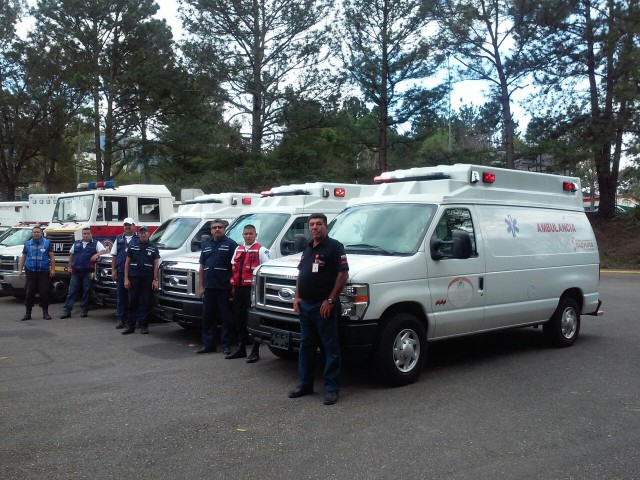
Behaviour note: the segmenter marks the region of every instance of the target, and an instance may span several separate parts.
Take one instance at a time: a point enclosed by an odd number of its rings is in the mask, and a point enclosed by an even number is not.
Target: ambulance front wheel
[[[384,382],[392,386],[401,386],[411,384],[418,378],[425,366],[427,350],[426,345],[426,332],[423,323],[414,315],[407,313],[394,313],[382,327],[375,356],[377,371],[381,375]]]
[[[53,303],[57,303],[64,302],[67,296],[69,285],[67,281],[57,279],[53,279],[50,290],[50,301]]]
[[[562,297],[556,310],[549,321],[543,325],[543,330],[547,341],[551,346],[558,347],[567,347],[573,345],[578,337],[580,326],[580,309],[577,303],[573,298],[567,297]]]

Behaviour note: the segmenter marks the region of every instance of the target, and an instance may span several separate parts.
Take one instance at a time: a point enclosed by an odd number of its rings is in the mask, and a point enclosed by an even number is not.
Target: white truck
[[[582,208],[580,181],[576,178],[470,165],[454,165],[401,170],[384,174],[376,180],[382,183],[371,196],[350,200],[348,207],[334,219],[328,235],[344,244],[350,268],[348,282],[341,295],[342,315],[339,327],[342,349],[371,353],[379,377],[393,385],[403,385],[415,381],[425,365],[428,342],[508,328],[542,325],[545,336],[553,346],[569,346],[575,342],[580,329],[581,314],[600,315],[599,285],[599,256],[594,234]],[[292,308],[296,284],[299,255],[270,261],[256,269],[252,291],[253,306],[249,313],[249,331],[266,343],[277,356],[289,356],[300,347],[299,321]]]
[[[261,194],[224,192],[217,194],[198,195],[179,206],[178,211],[162,224],[150,237],[150,241],[158,244],[160,253],[160,263],[182,254],[201,251],[201,236],[210,234],[210,225],[213,220],[218,218],[230,222],[251,207],[253,202],[261,198]],[[116,282],[111,279],[112,265],[112,259],[111,254],[102,255],[97,263],[93,282],[92,299],[96,304],[114,306],[116,302]],[[118,233],[124,231],[121,226]]]
[[[112,181],[79,184],[77,192],[64,193],[59,195],[51,221],[44,233],[51,242],[56,260],[54,286],[55,298],[66,298],[70,276],[68,269],[69,251],[74,241],[82,238],[82,228],[90,227],[94,239],[101,241],[104,246],[110,249],[115,238],[122,230],[122,221],[128,217],[133,218],[137,225],[146,224],[152,232],[173,214],[173,197],[165,185],[156,185],[136,184],[116,187]]]
[[[0,202],[0,231],[5,231],[11,227],[19,223],[27,220],[27,214],[29,202],[25,201],[7,201],[3,202]]]
[[[309,214],[318,212],[326,214],[328,218],[333,218],[345,207],[349,199],[356,198],[375,185],[351,185],[315,182],[277,187],[263,193],[264,197],[254,203],[251,209],[240,215],[227,231],[227,235],[239,244],[243,243],[242,232],[245,225],[251,224],[256,227],[258,234],[257,241],[269,250],[272,259],[300,252],[310,239],[307,226]],[[170,261],[163,261],[160,267],[160,290],[157,297],[158,303],[156,313],[157,317],[176,322],[185,328],[193,327],[201,325],[202,309],[202,299],[198,288],[199,282],[199,252],[175,257]]]

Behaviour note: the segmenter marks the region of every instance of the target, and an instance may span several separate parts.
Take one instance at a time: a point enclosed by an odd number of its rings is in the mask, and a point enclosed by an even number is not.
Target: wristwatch
[[[328,298],[327,301],[329,304],[333,304],[334,302],[335,301],[331,298]]]

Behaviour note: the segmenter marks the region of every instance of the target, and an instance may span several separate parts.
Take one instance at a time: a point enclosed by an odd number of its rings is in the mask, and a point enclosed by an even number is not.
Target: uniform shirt
[[[328,298],[335,284],[338,272],[349,270],[346,254],[343,245],[339,242],[327,236],[314,248],[312,240],[305,249],[298,266],[299,273],[298,278],[298,295],[301,299],[311,303],[320,302]],[[317,272],[314,271],[314,264],[317,264]]]
[[[115,241],[112,247],[110,252],[112,256],[116,256],[118,251],[117,245],[117,241]],[[126,242],[127,246],[129,244],[132,238],[137,237],[137,234],[134,234],[130,236],[126,236],[122,235],[122,237]]]
[[[158,248],[156,244],[148,241],[146,242],[142,242],[138,240],[130,245],[127,252],[127,256],[130,258],[130,262],[128,276],[132,277],[147,276],[153,276],[154,272],[154,260],[160,257]]]
[[[232,269],[231,263],[235,250],[238,246],[236,242],[225,235],[220,240],[216,241],[213,239],[204,246],[201,252],[200,259],[200,263],[204,268],[204,288],[219,289],[231,289],[230,281]]]

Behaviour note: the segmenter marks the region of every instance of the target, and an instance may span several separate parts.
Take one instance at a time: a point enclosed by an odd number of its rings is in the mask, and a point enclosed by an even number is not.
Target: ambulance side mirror
[[[472,253],[472,244],[471,237],[468,232],[461,230],[454,230],[451,235],[452,240],[450,241],[441,240],[439,237],[433,236],[430,241],[430,248],[431,258],[434,260],[440,260],[445,258],[466,259],[470,257]]]
[[[453,258],[460,259],[467,259],[471,256],[472,252],[472,244],[471,237],[468,232],[461,230],[454,230],[452,233],[452,248],[451,252]]]
[[[194,241],[194,244],[198,244],[199,243],[199,247],[198,250],[200,250],[204,247],[203,246],[210,242],[212,237],[211,236],[207,234],[203,234],[201,237],[199,242]]]

